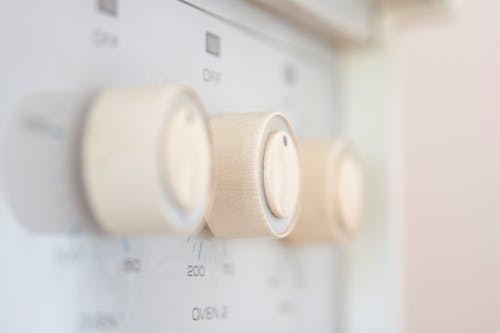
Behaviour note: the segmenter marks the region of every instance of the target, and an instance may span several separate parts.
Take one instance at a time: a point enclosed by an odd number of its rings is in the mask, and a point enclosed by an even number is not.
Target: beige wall
[[[404,220],[406,244],[404,250],[405,327],[408,332],[440,333],[445,332],[500,332],[500,1],[496,0],[463,1],[457,12],[448,17],[436,17],[424,21],[400,24],[392,42],[391,56],[393,60],[394,88],[401,94],[396,99],[396,106],[401,114],[401,145],[403,156],[403,184],[405,204]]]
[[[347,81],[344,131],[353,138],[366,162],[367,200],[364,223],[359,236],[348,248],[346,331],[354,333],[374,332],[389,333],[496,333],[500,332],[500,0],[464,0],[456,11],[448,14],[408,15],[409,11],[388,14],[381,30],[385,37],[366,47],[349,51],[345,65]]]

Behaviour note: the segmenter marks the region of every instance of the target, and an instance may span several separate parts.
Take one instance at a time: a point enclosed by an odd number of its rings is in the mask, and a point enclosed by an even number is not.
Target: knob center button
[[[263,171],[264,179],[264,189],[266,200],[271,211],[277,218],[285,218],[293,215],[296,207],[299,195],[300,183],[299,162],[297,149],[293,140],[287,132],[283,131],[276,131],[270,135],[265,147]]]

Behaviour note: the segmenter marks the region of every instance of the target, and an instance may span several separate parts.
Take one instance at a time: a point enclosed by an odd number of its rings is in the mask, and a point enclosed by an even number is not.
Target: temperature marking
[[[198,256],[199,261],[201,258],[201,257],[203,246],[203,242],[201,241],[199,241],[199,245]]]
[[[124,252],[130,252],[131,248],[129,239],[125,238],[122,238],[121,244],[122,246],[122,250],[123,248]]]
[[[227,245],[227,241],[223,240],[209,239],[202,239],[196,238],[192,236],[187,236],[186,243],[191,243],[191,252],[197,259],[205,264],[210,263],[219,263],[227,256],[228,252]]]
[[[122,263],[123,271],[127,273],[138,273],[140,272],[142,267],[141,260],[138,258],[125,258]]]
[[[24,120],[24,124],[27,129],[33,132],[43,133],[47,133],[50,137],[56,140],[63,140],[66,135],[65,129],[59,125],[53,124],[48,120],[35,115],[31,115]]]
[[[192,277],[201,277],[205,276],[205,274],[206,270],[204,265],[189,265],[187,268],[187,276]]]

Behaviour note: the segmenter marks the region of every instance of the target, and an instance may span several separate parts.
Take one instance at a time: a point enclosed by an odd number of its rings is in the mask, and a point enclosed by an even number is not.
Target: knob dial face
[[[358,227],[361,216],[363,197],[363,178],[361,165],[349,144],[342,140],[336,139],[334,140],[306,140],[301,142],[302,162],[302,175],[304,183],[304,192],[301,209],[296,227],[288,239],[298,243],[307,242],[339,242],[344,241],[351,237]]]
[[[118,234],[135,234],[161,232],[192,232],[201,227],[204,215],[208,206],[212,174],[212,161],[208,121],[204,108],[196,94],[189,88],[178,85],[118,89],[106,91],[97,97],[87,116],[82,146],[83,178],[89,205],[97,221],[108,231]]]
[[[339,211],[339,215],[343,224],[344,228],[350,232],[355,230],[358,226],[362,209],[363,188],[361,167],[359,163],[352,154],[344,153],[339,162],[337,175],[338,189],[337,196]]]
[[[296,140],[292,129],[284,116],[276,113],[233,113],[214,115],[210,121],[211,131],[213,135],[214,166],[215,172],[213,202],[207,217],[208,226],[215,236],[223,238],[266,237],[283,238],[292,230],[296,219],[300,190],[300,177],[298,152],[296,148]]]
[[[286,131],[276,131],[270,136],[265,148],[264,161],[264,186],[267,202],[273,214],[280,218],[285,218],[293,213],[297,205],[299,194],[299,166],[298,153],[294,141]]]
[[[207,167],[207,163],[210,159],[210,144],[208,136],[206,120],[203,114],[197,110],[197,105],[188,100],[174,110],[171,115],[165,130],[165,138],[164,167],[166,179],[174,199],[181,209],[190,212],[194,211],[204,200],[210,185],[211,170]]]

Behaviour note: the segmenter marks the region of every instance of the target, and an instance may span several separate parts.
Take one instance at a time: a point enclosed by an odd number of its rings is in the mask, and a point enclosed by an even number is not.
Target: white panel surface
[[[82,193],[79,165],[81,126],[90,102],[97,91],[114,86],[183,82],[191,86],[200,94],[210,112],[281,111],[288,116],[300,135],[326,135],[335,133],[340,127],[338,113],[340,87],[335,53],[266,18],[245,2],[226,2],[228,11],[258,22],[263,34],[186,3],[178,1],[120,1],[115,15],[98,10],[94,1],[19,0],[0,3],[0,126],[0,172],[0,332],[255,332],[333,332],[340,326],[338,317],[342,310],[339,283],[341,251],[331,246],[293,247],[283,242],[268,240],[219,241],[208,236],[170,237],[166,236],[121,238],[106,236],[95,227]],[[208,31],[220,38],[220,56],[205,52],[205,36]]]

